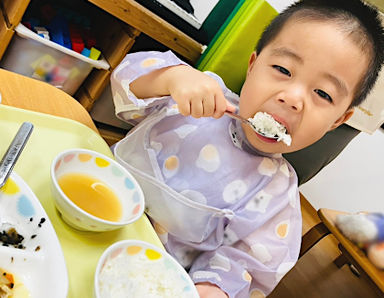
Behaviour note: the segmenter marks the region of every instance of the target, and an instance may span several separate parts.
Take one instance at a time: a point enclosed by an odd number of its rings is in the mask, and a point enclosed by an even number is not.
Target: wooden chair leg
[[[310,249],[316,244],[323,238],[327,235],[331,233],[330,232],[323,222],[320,222],[320,223],[314,226],[307,232],[302,236],[302,240],[301,247],[299,255],[299,259],[300,258]]]

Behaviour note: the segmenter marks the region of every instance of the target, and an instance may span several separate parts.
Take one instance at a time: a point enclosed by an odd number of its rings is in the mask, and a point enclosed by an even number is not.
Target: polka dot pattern
[[[269,176],[271,176],[275,174],[277,170],[277,162],[274,160],[270,158],[264,157],[258,168],[258,172],[262,175]]]
[[[125,186],[129,189],[134,189],[135,186],[131,179],[130,179],[126,177],[124,180]]]
[[[9,196],[16,199],[16,210],[18,215],[27,218],[33,217],[36,213],[36,211],[32,202],[28,195],[23,192],[21,187],[10,177],[2,188],[0,188],[0,197],[2,193],[3,194]]]
[[[20,190],[19,186],[17,185],[13,179],[9,178],[6,182],[4,186],[0,189],[0,191],[8,195],[12,195],[17,194]]]
[[[156,222],[153,222],[153,226],[155,231],[163,244],[166,244],[168,241],[168,231],[166,229]]]
[[[196,279],[214,279],[218,281],[220,281],[222,280],[219,274],[215,272],[205,271],[195,271],[193,274],[193,278]]]
[[[197,128],[197,126],[189,124],[185,124],[187,125],[183,125],[175,129],[174,131],[178,136],[180,139],[184,139],[186,137],[191,133],[195,131]]]
[[[250,293],[250,298],[264,298],[267,296],[259,289],[252,289]]]
[[[251,249],[250,254],[253,256],[263,264],[268,262],[272,260],[272,256],[267,247],[264,245],[260,243],[256,243],[251,246]]]
[[[246,271],[243,271],[242,275],[242,279],[247,282],[250,283],[251,283],[252,279],[252,276],[247,272],[249,271],[244,270]]]
[[[160,253],[152,249],[146,249],[145,252],[145,254],[149,260],[157,260],[161,258],[163,256]]]
[[[140,246],[128,246],[126,249],[127,254],[130,255],[134,255],[139,253],[142,249],[142,247]]]
[[[217,254],[217,253],[209,260],[209,264],[210,268],[215,269],[221,270],[227,272],[229,272],[231,269],[231,264],[229,258],[220,254]]]
[[[248,189],[247,185],[246,184],[243,180],[235,180],[230,183],[224,188],[223,193],[223,197],[224,201],[230,203],[234,203],[243,197],[246,193]]]
[[[23,194],[18,198],[17,205],[17,209],[19,213],[25,217],[33,217],[35,214],[35,210],[30,200],[27,196]]]
[[[207,172],[215,172],[219,167],[221,163],[219,153],[217,149],[214,145],[210,144],[208,144],[203,147],[200,151],[199,155],[196,161],[196,167],[200,168],[206,171]]]
[[[272,196],[264,191],[263,190],[259,192],[247,203],[245,208],[250,211],[256,212],[265,213],[267,209],[272,198]]]
[[[141,67],[143,68],[147,68],[157,66],[165,62],[164,61],[164,60],[157,58],[150,58],[143,60],[141,63]]]
[[[79,154],[78,157],[81,162],[85,162],[89,161],[92,157],[92,155],[83,153],[84,154]]]
[[[294,262],[283,262],[285,263],[281,263],[278,268],[275,277],[276,281],[279,282],[289,270],[291,270],[295,264]]]
[[[177,156],[174,155],[169,157],[165,160],[163,167],[163,173],[166,178],[169,178],[173,176],[178,172],[179,168],[179,160]]]
[[[96,157],[95,160],[96,165],[102,168],[104,167],[108,167],[110,165],[109,161],[106,160],[102,158],[98,157]]]
[[[276,226],[275,233],[278,238],[282,239],[286,238],[289,232],[289,220],[286,220],[281,222]]]

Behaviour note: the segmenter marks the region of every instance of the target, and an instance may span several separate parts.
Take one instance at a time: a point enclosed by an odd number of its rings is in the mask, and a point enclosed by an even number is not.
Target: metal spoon
[[[225,114],[230,117],[250,126],[255,132],[264,137],[266,137],[270,139],[273,139],[278,140],[279,137],[277,136],[268,136],[263,133],[256,128],[252,123],[252,122],[245,118],[244,118],[241,116],[232,112],[226,111],[225,110]]]
[[[24,122],[19,129],[12,141],[5,154],[0,162],[0,188],[5,184],[13,168],[21,153],[24,148],[27,141],[33,129],[33,124],[29,122]]]

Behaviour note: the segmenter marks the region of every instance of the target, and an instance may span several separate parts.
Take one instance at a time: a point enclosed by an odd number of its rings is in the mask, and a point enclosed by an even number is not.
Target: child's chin
[[[288,150],[287,150],[282,142],[267,143],[261,142],[263,141],[259,141],[257,142],[249,142],[255,149],[261,152],[268,153],[268,154],[287,153]]]

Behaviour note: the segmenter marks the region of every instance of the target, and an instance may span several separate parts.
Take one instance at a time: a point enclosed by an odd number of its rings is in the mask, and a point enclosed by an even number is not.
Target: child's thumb
[[[226,99],[227,104],[226,111],[228,111],[234,113],[235,113],[237,108],[230,102],[227,100]]]

